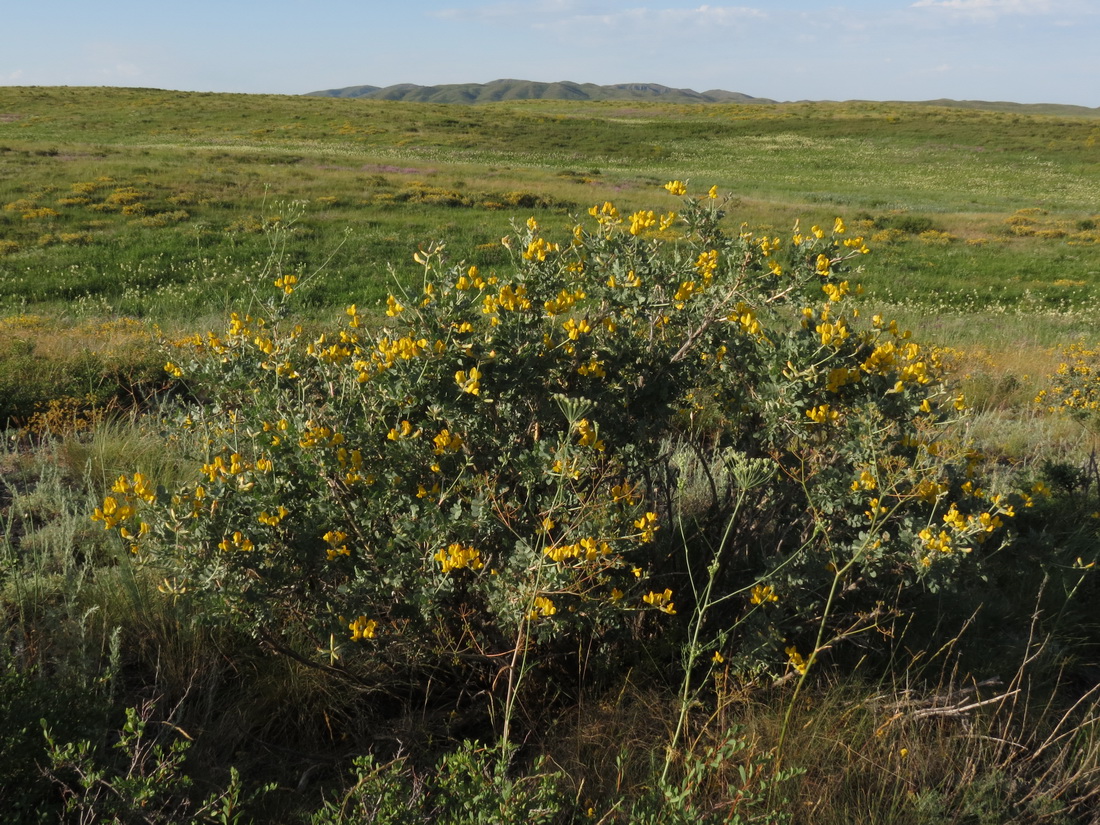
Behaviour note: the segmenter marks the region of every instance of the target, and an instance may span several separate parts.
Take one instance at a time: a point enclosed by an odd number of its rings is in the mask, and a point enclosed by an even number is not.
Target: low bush
[[[205,401],[179,422],[206,446],[200,475],[177,489],[161,489],[142,473],[121,477],[94,516],[142,560],[162,568],[172,594],[231,617],[272,647],[362,682],[424,686],[445,674],[449,702],[484,696],[505,740],[525,683],[542,699],[549,685],[565,691],[579,661],[608,674],[640,655],[673,656],[686,643],[688,668],[728,659],[740,673],[804,673],[838,639],[875,627],[908,589],[949,587],[968,560],[996,542],[1015,506],[971,477],[975,459],[946,436],[964,402],[944,384],[937,357],[885,318],[860,316],[846,272],[868,249],[838,219],[829,232],[815,226],[786,239],[725,230],[724,212],[714,189],[675,212],[621,215],[611,203],[596,206],[566,239],[550,240],[533,218],[504,240],[515,265],[501,273],[446,262],[441,244],[422,248],[420,288],[389,296],[384,327],[370,333],[358,307],[348,307],[341,325],[310,337],[286,315],[298,279],[280,274],[266,315],[233,314],[226,329],[177,342],[166,369]]]

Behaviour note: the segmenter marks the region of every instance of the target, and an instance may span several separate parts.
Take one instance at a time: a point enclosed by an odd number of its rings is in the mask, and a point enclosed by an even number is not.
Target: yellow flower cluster
[[[387,435],[387,439],[391,441],[403,441],[417,438],[422,434],[422,430],[418,428],[414,430],[412,424],[407,420],[401,420],[397,426],[390,429]]]
[[[226,480],[233,476],[238,476],[252,469],[253,465],[245,461],[239,453],[231,453],[228,464],[222,455],[218,455],[211,461],[202,465],[201,471],[207,476],[209,481]]]
[[[279,505],[274,514],[270,513],[265,510],[260,513],[257,517],[257,521],[262,524],[273,527],[278,526],[283,519],[289,514],[289,510],[282,505]]]
[[[564,330],[571,341],[575,341],[579,339],[581,335],[591,333],[593,328],[590,322],[586,318],[578,319],[568,318],[562,325]]]
[[[546,555],[559,564],[571,559],[581,559],[590,562],[611,553],[611,547],[608,542],[586,537],[575,543],[564,545],[552,545],[544,550]]]
[[[480,380],[482,376],[480,371],[477,367],[473,367],[468,371],[462,370],[456,371],[454,378],[461,392],[474,395],[480,395]]]
[[[329,343],[326,336],[322,335],[307,346],[307,354],[329,364],[340,364],[350,359],[358,350],[355,340],[345,331],[341,331],[339,341]]]
[[[582,446],[591,447],[596,450],[601,452],[605,450],[605,442],[598,438],[598,428],[586,418],[577,422],[575,426],[579,439],[578,443]]]
[[[838,411],[834,409],[828,404],[821,404],[806,411],[807,417],[816,424],[830,424],[834,423],[839,419],[840,415]]]
[[[544,239],[539,237],[532,240],[528,245],[522,256],[526,260],[544,262],[549,254],[560,250],[559,244],[553,243],[549,243]]]
[[[842,387],[861,381],[861,371],[857,368],[841,367],[831,368],[827,376],[826,383],[826,389],[832,393],[837,393]]]
[[[641,542],[652,542],[655,538],[656,531],[660,528],[657,522],[657,514],[652,512],[648,512],[634,522],[634,526],[641,531],[639,538]]]
[[[541,618],[548,618],[556,614],[557,609],[553,601],[547,597],[541,595],[534,597],[532,609],[527,614],[528,621],[534,621]]]
[[[709,284],[717,270],[718,264],[718,254],[717,250],[712,249],[699,254],[694,264],[696,270],[705,284]]]
[[[565,312],[572,308],[578,301],[582,300],[587,296],[583,289],[579,288],[573,291],[561,290],[556,298],[548,300],[544,302],[544,309],[547,315],[552,316],[560,314]]]
[[[742,330],[748,334],[762,339],[766,339],[762,326],[756,315],[755,310],[743,302],[738,302],[735,307],[733,312],[727,316],[727,322],[739,324]]]
[[[433,438],[434,449],[433,451],[436,455],[440,455],[457,452],[461,449],[464,443],[462,437],[456,434],[452,434],[448,429],[444,428]]]
[[[659,216],[652,210],[641,210],[629,215],[629,234],[636,236],[655,226],[662,232],[668,229],[675,222],[677,215],[673,211]]]
[[[275,279],[274,284],[275,287],[282,290],[287,295],[292,294],[298,281],[298,276],[291,274],[289,275],[283,275]]]
[[[949,491],[949,486],[945,483],[929,479],[923,479],[917,486],[914,492],[919,499],[930,504],[934,504],[944,495]]]
[[[466,569],[477,570],[482,569],[483,565],[479,550],[472,546],[459,543],[451,543],[448,547],[439,551],[434,557],[441,564],[443,573],[445,574],[457,569]]]
[[[846,321],[845,317],[839,317],[833,322],[825,320],[825,313],[822,313],[822,322],[815,327],[815,331],[819,334],[822,346],[838,346],[848,338],[850,333]]]
[[[495,283],[495,279],[486,280],[480,277],[478,266],[470,266],[466,273],[458,278],[455,283],[455,289],[462,291],[473,289],[483,290],[490,283]]]
[[[788,657],[788,661],[795,671],[801,675],[805,675],[808,669],[808,663],[801,655],[795,646],[788,646],[784,649]]]
[[[662,592],[649,591],[643,598],[643,602],[660,610],[668,614],[672,615],[676,613],[672,599],[673,594],[671,589],[667,588]]]
[[[322,425],[316,425],[311,421],[307,421],[305,430],[299,438],[298,443],[302,449],[328,448],[338,446],[344,443],[345,438],[343,434],[333,431],[330,427]]]
[[[632,506],[637,501],[635,487],[625,480],[622,484],[615,485],[611,488],[612,500],[617,503],[623,501]]]
[[[875,490],[879,486],[876,477],[867,469],[862,470],[858,479],[852,482],[851,487],[852,491],[867,490]]]
[[[426,352],[428,348],[428,341],[423,338],[415,339],[410,336],[405,336],[395,339],[384,336],[376,344],[370,361],[360,360],[353,365],[359,372],[358,379],[360,383],[367,381],[374,375],[392,367],[399,361],[407,361],[417,358]]]
[[[616,225],[619,221],[620,217],[617,209],[610,201],[606,201],[600,206],[592,206],[589,210],[589,214],[602,226]]]
[[[1095,423],[1100,410],[1100,346],[1087,347],[1082,341],[1062,348],[1063,360],[1049,378],[1050,386],[1037,394],[1035,402],[1044,406],[1051,412],[1061,410],[1077,417],[1085,423]]]
[[[119,476],[112,487],[112,491],[121,495],[135,497],[150,504],[155,500],[156,492],[155,488],[146,476],[139,472],[133,475],[132,479],[124,475]]]
[[[333,530],[324,534],[323,539],[328,546],[326,549],[327,560],[331,561],[335,559],[339,556],[350,556],[350,551],[346,543],[347,538],[347,534],[338,530]]]
[[[252,541],[240,531],[236,531],[230,536],[226,536],[217,546],[224,552],[238,551],[243,552],[250,552],[254,549],[254,545]]]
[[[122,522],[132,518],[137,512],[132,505],[125,502],[121,503],[112,496],[106,496],[103,501],[101,507],[97,507],[91,517],[93,521],[102,521],[105,529],[112,529]]]
[[[750,603],[759,605],[778,601],[778,596],[772,586],[768,585],[756,585],[751,589],[750,599]]]
[[[942,517],[945,529],[935,530],[930,526],[923,529],[918,534],[924,549],[933,553],[949,554],[957,550],[961,553],[969,553],[972,549],[966,542],[973,540],[980,544],[986,541],[991,534],[1004,527],[1002,517],[1011,518],[1015,515],[1013,506],[1005,503],[1000,495],[993,495],[988,498],[991,508],[976,514],[962,514],[955,503],[951,503],[947,511]],[[984,492],[971,486],[968,491],[978,499],[985,498]],[[932,563],[931,557],[925,556],[921,561],[926,567]]]
[[[359,641],[375,638],[377,632],[378,622],[373,619],[368,620],[365,616],[361,615],[348,624],[352,641]]]

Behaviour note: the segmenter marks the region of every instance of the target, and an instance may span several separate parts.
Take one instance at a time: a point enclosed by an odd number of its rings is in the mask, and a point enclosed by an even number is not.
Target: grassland
[[[49,762],[39,720],[69,740],[87,739],[114,772],[113,790],[93,782],[80,797],[85,811],[108,810],[120,787],[135,804],[118,821],[159,821],[136,801],[140,790],[166,806],[232,788],[231,765],[250,789],[276,784],[252,810],[258,821],[423,822],[409,805],[449,792],[499,807],[501,821],[625,821],[608,800],[671,792],[648,822],[675,822],[673,789],[663,788],[655,772],[681,709],[677,655],[654,648],[619,683],[566,699],[554,693],[554,720],[527,718],[532,734],[514,771],[504,780],[476,753],[453,750],[458,738],[484,738],[491,727],[427,698],[436,688],[405,698],[334,678],[331,672],[256,646],[247,634],[186,610],[184,594],[133,562],[90,517],[120,474],[147,473],[165,487],[197,471],[184,435],[165,424],[181,389],[164,371],[159,336],[202,331],[231,310],[247,309],[276,266],[303,281],[295,309],[308,326],[356,305],[379,318],[394,283],[416,278],[420,245],[441,240],[452,258],[501,272],[511,264],[505,233],[534,215],[549,233],[567,231],[572,217],[610,199],[623,210],[677,207],[662,185],[670,179],[731,192],[730,227],[786,235],[842,216],[873,250],[861,261],[864,312],[887,311],[946,357],[974,409],[965,426],[989,479],[1043,481],[1054,496],[1021,519],[1019,540],[959,597],[926,593],[916,617],[893,624],[888,663],[863,654],[858,643],[799,698],[789,683],[715,676],[688,710],[704,748],[732,729],[744,750],[701,779],[690,799],[718,811],[726,783],[760,792],[763,821],[826,822],[1089,823],[1100,788],[1095,428],[1051,413],[1032,402],[1062,358],[1059,347],[1100,340],[1100,113],[1062,114],[898,103],[708,104],[518,101],[464,106],[321,98],[168,93],[149,89],[0,88],[0,821],[50,822],[87,768],[74,755]],[[763,793],[754,782],[788,728],[787,763],[801,772]],[[123,707],[136,707],[157,736],[123,743]],[[188,741],[197,759],[172,763],[151,742]],[[388,765],[352,762],[368,750]]]
[[[470,107],[314,98],[186,94],[141,89],[0,89],[0,306],[81,314],[118,313],[167,320],[220,309],[227,297],[244,294],[249,271],[269,253],[261,228],[304,201],[304,211],[287,250],[289,263],[308,268],[329,261],[311,296],[315,306],[377,302],[394,276],[408,277],[418,244],[445,238],[453,257],[489,266],[506,260],[498,242],[512,216],[560,223],[608,198],[628,208],[675,202],[657,187],[675,177],[737,194],[736,220],[784,233],[800,218],[804,225],[829,222],[838,214],[858,223],[876,247],[863,281],[881,300],[926,302],[979,311],[990,305],[1050,310],[1093,306],[1100,292],[1100,166],[1094,146],[1100,137],[1100,118],[1043,116],[900,104],[676,105],[523,101]]]

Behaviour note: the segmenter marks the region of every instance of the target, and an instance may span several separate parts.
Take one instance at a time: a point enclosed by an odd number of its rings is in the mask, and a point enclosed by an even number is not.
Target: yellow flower
[[[667,613],[671,615],[676,613],[672,600],[672,593],[671,589],[667,588],[662,593],[658,593],[653,590],[643,597],[644,602],[659,609],[663,612]]]
[[[798,673],[803,675],[807,672],[808,666],[808,662],[802,657],[794,646],[789,646],[784,650],[788,656],[788,661]]]
[[[873,490],[877,488],[877,481],[874,475],[867,470],[863,470],[859,478],[851,484],[851,490],[856,491],[861,489],[868,490]]]
[[[556,613],[557,609],[552,600],[543,596],[536,596],[533,603],[533,608],[528,612],[527,616],[528,620],[534,620],[538,618],[548,618]]]
[[[253,550],[254,546],[252,541],[246,537],[239,531],[236,531],[230,536],[225,537],[219,544],[218,547],[225,552],[235,549],[244,552],[249,552]]]
[[[456,452],[462,448],[464,441],[459,435],[450,433],[448,429],[444,428],[432,439],[435,446],[433,452],[437,455],[441,455],[447,452]]]
[[[293,275],[287,275],[275,279],[274,284],[275,287],[283,290],[285,294],[289,295],[294,291],[294,287],[298,280],[297,276]]]
[[[376,620],[370,619],[369,621],[365,616],[361,615],[347,625],[351,631],[351,637],[353,641],[358,641],[375,638],[378,624]]]
[[[452,570],[465,568],[473,570],[480,570],[483,566],[479,550],[471,546],[458,543],[452,543],[446,548],[439,551],[434,558],[441,563],[443,573],[447,573]]]
[[[669,182],[664,185],[664,188],[672,194],[676,196],[684,196],[687,192],[687,186],[681,181],[675,180]]]
[[[401,305],[393,295],[389,295],[387,299],[387,306],[386,315],[390,317],[394,317],[404,311],[405,307]]]
[[[581,335],[589,333],[593,330],[589,321],[582,318],[579,322],[571,318],[563,323],[563,328],[566,332],[569,339],[575,341],[579,339]]]
[[[717,199],[718,195],[718,185],[713,185],[708,191],[708,198],[713,199]]]
[[[634,488],[627,480],[621,484],[615,485],[611,488],[612,497],[614,502],[625,501],[628,505],[632,505],[635,501],[634,494]]]
[[[556,252],[560,249],[559,245],[550,243],[542,238],[536,238],[529,243],[526,251],[523,254],[524,260],[545,261],[549,253]]]
[[[815,423],[819,424],[834,423],[839,419],[839,413],[831,408],[829,404],[823,404],[806,411],[806,415]]]
[[[631,224],[629,230],[630,234],[634,235],[638,235],[645,230],[657,224],[657,218],[655,214],[652,210],[643,210],[635,213],[630,216]]]
[[[468,372],[460,370],[455,373],[455,380],[462,392],[475,395],[479,395],[481,389],[479,385],[481,374],[477,368],[473,366]]]
[[[598,439],[598,428],[590,423],[588,419],[581,419],[576,425],[580,445],[593,447],[596,450],[602,452],[605,450],[605,444],[602,439]]]
[[[410,422],[406,420],[402,420],[397,428],[391,428],[387,436],[388,440],[399,441],[404,439],[415,438],[419,437],[422,431],[418,429],[414,431]]]
[[[779,600],[773,588],[769,585],[757,585],[752,588],[750,599],[751,604],[763,604],[769,602],[775,602]]]
[[[657,524],[657,514],[652,512],[648,512],[634,522],[634,526],[641,531],[640,539],[644,542],[650,542],[654,540],[655,532],[660,528]]]

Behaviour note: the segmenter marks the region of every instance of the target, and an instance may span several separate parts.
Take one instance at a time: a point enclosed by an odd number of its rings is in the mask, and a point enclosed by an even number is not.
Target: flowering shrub
[[[622,215],[611,202],[593,207],[567,238],[551,239],[533,218],[503,240],[514,261],[508,272],[447,263],[441,243],[418,251],[422,282],[388,297],[385,325],[372,332],[356,305],[332,328],[311,336],[285,316],[298,280],[280,274],[267,313],[232,315],[226,329],[177,342],[166,369],[205,401],[182,420],[203,451],[194,481],[178,490],[159,489],[144,475],[120,478],[93,518],[119,533],[137,557],[163,567],[165,594],[207,595],[274,645],[342,667],[351,662],[496,662],[504,668],[538,645],[559,650],[636,638],[700,610],[699,577],[709,570],[707,638],[749,667],[768,662],[801,670],[835,633],[873,620],[873,605],[918,579],[937,587],[1013,513],[1007,500],[981,490],[965,452],[943,440],[944,426],[965,405],[942,382],[937,359],[886,318],[860,316],[847,273],[868,248],[837,219],[830,232],[815,226],[785,239],[743,230],[728,235],[717,191],[691,198],[680,181],[665,187],[683,200],[682,213],[645,210]]]
[[[1062,351],[1063,360],[1049,380],[1049,388],[1041,390],[1035,400],[1037,404],[1043,405],[1051,412],[1060,410],[1067,413],[1095,429],[1100,419],[1100,347],[1087,347],[1082,341],[1065,347]]]

